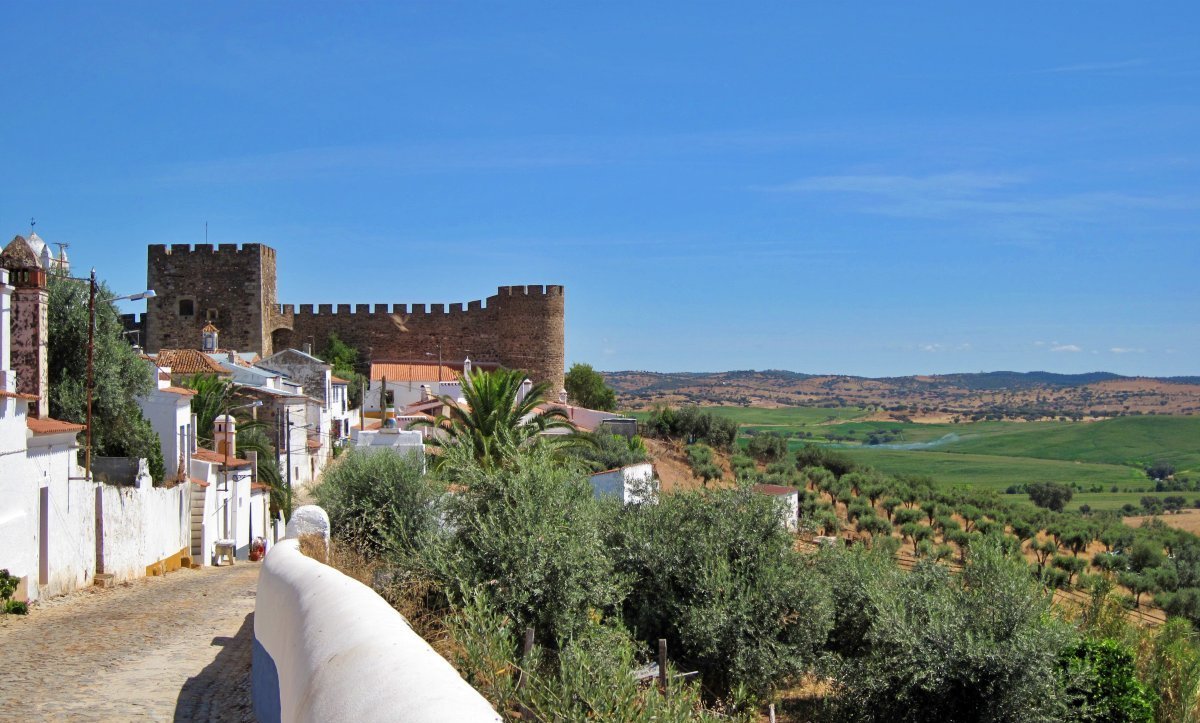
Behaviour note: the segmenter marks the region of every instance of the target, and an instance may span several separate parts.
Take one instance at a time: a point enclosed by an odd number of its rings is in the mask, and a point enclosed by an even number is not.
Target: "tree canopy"
[[[94,455],[143,458],[148,460],[151,477],[161,482],[165,471],[159,437],[142,414],[136,398],[149,393],[155,387],[151,370],[125,339],[118,309],[111,300],[115,295],[101,283],[96,297],[93,372],[93,411],[92,442]],[[48,337],[49,404],[51,417],[80,424],[86,423],[89,284],[59,276],[51,276],[49,283]]]
[[[604,411],[616,410],[617,402],[615,391],[606,384],[602,375],[593,369],[591,365],[583,363],[575,363],[565,375],[565,387],[570,401],[585,408]]]
[[[335,332],[330,332],[326,345],[316,356],[332,366],[331,373],[349,382],[349,398],[351,407],[357,407],[361,405],[362,391],[362,384],[365,378],[357,369],[360,355],[357,349],[343,341]]]
[[[1027,492],[1031,500],[1038,506],[1058,512],[1062,512],[1065,506],[1073,496],[1073,490],[1065,484],[1053,482],[1039,482],[1028,485]]]

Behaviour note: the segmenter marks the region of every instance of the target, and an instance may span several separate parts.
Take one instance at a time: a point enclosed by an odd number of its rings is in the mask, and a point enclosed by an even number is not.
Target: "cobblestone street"
[[[240,562],[236,566],[177,571],[166,576],[143,579],[109,589],[90,589],[34,606],[29,615],[0,617],[0,691],[4,691],[0,720],[60,720],[111,721],[146,720],[253,721],[249,698],[249,675],[255,595],[259,564]]]

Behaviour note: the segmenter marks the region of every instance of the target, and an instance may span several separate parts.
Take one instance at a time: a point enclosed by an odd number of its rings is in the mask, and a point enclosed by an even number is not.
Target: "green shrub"
[[[830,588],[852,587],[854,598],[846,601],[863,610],[856,614],[863,644],[829,659],[827,671],[838,683],[837,692],[828,699],[830,717],[839,720],[921,721],[1061,721],[1065,709],[1058,669],[1061,652],[1072,643],[1072,631],[1050,613],[1051,597],[1029,576],[1024,562],[1004,555],[998,544],[987,540],[973,546],[962,574],[953,576],[944,566],[924,562],[908,575],[886,574],[864,575],[861,565],[829,564],[822,567]]]
[[[402,455],[390,450],[367,452],[354,450],[345,454],[324,474],[322,483],[313,490],[317,503],[329,513],[332,533],[366,555],[407,554],[423,546],[425,541],[437,528],[444,487],[422,473],[420,462],[415,455]]]
[[[460,602],[478,590],[485,590],[490,604],[523,627],[534,627],[539,637],[551,643],[567,640],[584,628],[593,614],[615,609],[628,588],[626,577],[615,572],[601,531],[620,503],[614,500],[596,500],[586,478],[559,463],[548,449],[535,448],[512,458],[507,467],[488,469],[460,460],[449,460],[444,468],[453,468],[455,477],[465,489],[452,497],[445,506],[448,534],[423,549],[423,558],[454,600]],[[450,447],[444,452],[452,457],[460,452]]]
[[[1061,664],[1066,683],[1066,696],[1071,710],[1067,720],[1093,723],[1153,723],[1155,696],[1138,680],[1133,653],[1113,640],[1094,641],[1084,640],[1064,653]]]
[[[641,438],[636,436],[628,438],[603,431],[592,433],[581,432],[576,435],[578,443],[565,448],[564,453],[581,461],[590,472],[605,471],[640,463],[648,460],[648,453]]]
[[[665,637],[672,652],[700,671],[706,688],[720,698],[739,686],[761,694],[807,669],[817,646],[823,642],[831,613],[829,598],[800,554],[792,550],[792,537],[780,524],[775,500],[744,489],[666,495],[655,505],[627,506],[619,512],[611,545],[619,568],[633,583],[624,606],[625,621],[638,639],[649,641]]]
[[[637,647],[624,629],[592,621],[556,651],[536,646],[529,660],[519,660],[516,642],[524,632],[511,619],[488,605],[484,596],[473,596],[449,622],[449,633],[455,653],[453,661],[463,677],[499,710],[510,710],[522,704],[543,720],[584,721],[662,721],[666,723],[725,720],[702,708],[698,684],[673,678],[669,696],[663,697],[654,684],[641,684],[630,673],[646,660],[639,659]],[[527,678],[520,691],[516,682],[523,672]],[[671,665],[667,672],[672,676],[678,672]]]

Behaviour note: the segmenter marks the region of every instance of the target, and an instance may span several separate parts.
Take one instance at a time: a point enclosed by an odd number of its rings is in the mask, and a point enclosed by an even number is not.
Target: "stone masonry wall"
[[[31,416],[44,417],[49,416],[48,401],[49,390],[48,371],[48,291],[44,288],[27,287],[14,289],[12,297],[12,333],[11,362],[17,378],[17,392],[38,396],[37,403],[31,403],[29,411]]]
[[[504,286],[486,300],[459,304],[370,304],[276,305],[276,257],[273,249],[255,243],[242,246],[222,245],[214,252],[212,246],[150,246],[148,280],[159,296],[150,302],[145,319],[147,351],[154,352],[162,348],[199,348],[206,308],[218,309],[221,347],[267,354],[311,342],[314,351],[325,347],[331,332],[358,349],[364,360],[434,362],[439,354],[444,361],[461,362],[465,357],[527,371],[534,380],[550,382],[552,399],[563,386],[565,297],[563,286]],[[196,315],[191,319],[181,319],[177,313],[179,299],[194,298]],[[399,329],[392,316],[399,316],[406,330]]]
[[[147,301],[145,349],[152,353],[164,348],[200,348],[202,328],[210,321],[221,330],[221,347],[243,350],[252,350],[265,355],[270,353],[264,310],[273,307],[275,300],[274,249],[258,244],[246,244],[240,248],[234,244],[188,246],[176,244],[171,246],[151,245],[148,251],[148,287],[156,291],[156,297]],[[192,301],[192,315],[181,315],[179,304],[184,301]]]

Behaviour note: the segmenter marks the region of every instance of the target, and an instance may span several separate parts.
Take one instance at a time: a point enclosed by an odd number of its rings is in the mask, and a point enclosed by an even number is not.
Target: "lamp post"
[[[89,317],[86,396],[86,433],[85,464],[86,476],[89,482],[92,478],[92,415],[94,384],[94,346],[95,324],[95,305],[98,287],[97,283],[96,270],[92,267],[89,279]],[[111,298],[110,302],[125,300],[136,301],[155,297],[156,293],[152,288],[148,290],[130,295]]]

